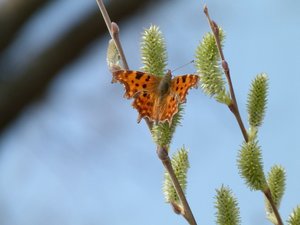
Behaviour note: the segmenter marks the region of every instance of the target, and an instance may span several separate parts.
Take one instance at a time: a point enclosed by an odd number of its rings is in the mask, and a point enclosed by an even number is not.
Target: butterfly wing
[[[168,95],[167,95],[164,101],[165,102],[162,102],[159,112],[157,120],[161,122],[163,122],[168,121],[169,125],[171,125],[173,117],[178,111],[179,105],[179,98],[175,95],[170,94]]]
[[[142,118],[146,117],[152,121],[154,120],[153,109],[153,108],[155,101],[155,96],[149,92],[145,91],[140,93],[135,97],[135,98],[132,104],[133,107],[139,112],[138,123],[139,123]]]
[[[178,76],[173,78],[171,82],[171,94],[174,94],[178,96],[179,102],[180,103],[184,103],[186,100],[186,96],[188,92],[189,89],[193,87],[196,87],[198,83],[199,77],[198,75],[188,74],[180,76]]]
[[[168,121],[170,125],[171,124],[173,116],[178,112],[178,104],[179,106],[178,98],[174,95],[167,95],[163,100],[163,102],[158,102],[158,97],[148,92],[144,92],[139,94],[135,98],[134,102],[132,103],[133,107],[137,109],[139,113],[138,121],[139,123],[142,118],[146,117],[151,121],[159,122],[163,122]]]
[[[147,73],[138,71],[124,70],[115,70],[117,71],[113,71],[113,81],[118,81],[124,85],[125,87],[125,92],[124,97],[128,98],[132,98],[133,97],[138,93],[144,92],[145,91],[149,92],[153,92],[154,89],[160,81],[161,78],[158,77],[154,75]]]
[[[117,81],[121,83],[125,86],[125,92],[124,97],[129,98],[134,98],[132,105],[139,113],[138,122],[145,117],[152,121],[161,122],[167,121],[171,124],[173,117],[178,111],[179,104],[185,102],[187,93],[190,88],[196,86],[198,82],[199,77],[196,75],[189,74],[176,77],[172,79],[169,91],[167,95],[161,96],[157,90],[162,78],[148,73],[138,71],[124,70],[114,70],[113,73],[113,81],[116,82]]]

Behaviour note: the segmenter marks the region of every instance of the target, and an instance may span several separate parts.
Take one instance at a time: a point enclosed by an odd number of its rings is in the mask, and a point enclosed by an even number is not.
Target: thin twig
[[[212,20],[211,20],[209,15],[207,6],[205,4],[204,11],[204,12],[208,20],[210,26],[215,38],[216,43],[222,62],[222,66],[228,82],[232,103],[232,104],[228,106],[231,111],[235,116],[240,127],[242,133],[244,137],[245,142],[248,142],[249,140],[248,134],[246,130],[240,115],[232,83],[230,73],[229,67],[227,62],[225,59],[223,52],[219,35],[219,28],[217,24]],[[283,225],[283,223],[281,217],[277,208],[275,204],[269,187],[267,187],[267,189],[263,192],[270,204],[277,220],[278,224],[279,225]]]
[[[183,206],[183,212],[180,212],[188,222],[191,225],[197,225],[195,219],[187,201],[184,193],[175,174],[174,170],[172,166],[167,150],[161,146],[158,146],[157,154],[169,174],[173,184],[175,190]],[[111,21],[102,0],[96,0],[104,19],[110,34],[115,43],[120,55],[124,68],[128,70],[129,69],[124,52],[120,41],[119,34],[119,29],[116,23],[112,22]],[[150,131],[151,133],[152,131],[153,123],[149,119],[145,118],[145,120]]]
[[[283,222],[276,206],[274,201],[269,187],[263,192],[265,196],[268,200],[271,206],[277,220],[278,225],[283,225]]]
[[[129,68],[124,52],[120,41],[119,34],[119,30],[118,26],[115,22],[111,22],[110,18],[108,14],[105,6],[102,0],[96,0],[99,8],[106,24],[106,25],[111,37],[114,41],[117,49],[120,55],[123,65],[126,70],[130,69]]]
[[[191,225],[197,225],[196,221],[191,210],[188,202],[177,178],[173,169],[170,158],[169,159],[168,151],[164,148],[160,146],[158,146],[157,150],[157,154],[160,159],[162,162],[165,168],[169,174],[172,181],[173,185],[180,200],[182,204],[184,212],[180,212],[189,223]]]
[[[231,95],[232,103],[229,107],[229,108],[236,118],[244,138],[247,143],[248,141],[248,134],[246,130],[243,122],[241,118],[236,99],[234,90],[231,79],[229,67],[227,62],[225,59],[221,44],[220,38],[219,35],[219,30],[218,26],[215,22],[211,20],[209,15],[207,6],[204,7],[204,12],[208,20],[210,26],[215,38],[216,43],[222,62],[222,66],[228,82],[230,94]]]

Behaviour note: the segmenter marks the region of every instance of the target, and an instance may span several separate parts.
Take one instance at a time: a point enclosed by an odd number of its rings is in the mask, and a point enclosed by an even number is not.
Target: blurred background
[[[106,52],[109,36],[95,0],[91,1],[50,0],[0,0],[0,214],[0,225],[63,225],[137,224],[187,224],[182,218],[174,214],[169,205],[165,204],[162,192],[163,168],[155,153],[155,147],[144,121],[136,124],[137,112],[130,106],[131,102],[122,98],[124,91],[120,84],[110,84],[111,77],[106,64]],[[298,141],[300,121],[299,93],[300,11],[300,2],[295,0],[283,1],[261,1],[207,0],[207,4],[212,17],[226,32],[224,52],[230,67],[242,117],[246,123],[247,116],[245,104],[250,83],[256,74],[266,71],[270,79],[268,107],[265,120],[259,134],[263,152],[264,166],[266,173],[275,162],[285,167],[287,174],[286,193],[282,201],[280,212],[285,221],[295,205],[300,204],[300,145]],[[190,91],[182,125],[177,129],[172,146],[172,152],[184,145],[189,149],[190,163],[187,196],[198,224],[215,224],[214,191],[223,184],[230,186],[238,199],[241,212],[242,224],[270,224],[265,218],[263,194],[249,191],[237,171],[236,156],[243,139],[235,119],[227,108],[206,96],[199,89]],[[168,68],[172,70],[192,60],[197,45],[209,28],[202,10],[204,2],[200,1],[160,0],[153,1],[127,0],[105,1],[111,18],[120,25],[121,39],[130,68],[137,69],[141,68],[140,49],[141,32],[152,24],[158,25],[164,34],[168,51]],[[190,64],[174,73],[179,74],[196,72]]]

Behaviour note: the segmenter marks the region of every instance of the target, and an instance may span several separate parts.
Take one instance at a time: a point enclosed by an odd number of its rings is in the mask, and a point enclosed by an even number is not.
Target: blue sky
[[[0,211],[2,223],[7,225],[62,224],[68,225],[101,224],[185,224],[184,220],[173,213],[169,205],[165,204],[161,189],[164,169],[156,156],[154,144],[144,122],[136,123],[137,113],[130,105],[130,101],[122,98],[124,90],[120,84],[110,84],[111,76],[106,65],[106,49],[109,38],[108,34],[90,45],[79,59],[62,71],[52,83],[44,97],[28,107],[5,133],[0,141]],[[224,51],[231,70],[232,77],[243,120],[247,124],[246,101],[250,84],[257,73],[266,72],[269,76],[269,90],[268,107],[264,123],[259,133],[259,138],[263,153],[264,168],[266,173],[273,164],[281,164],[287,171],[286,193],[282,201],[280,212],[285,221],[295,205],[300,204],[299,157],[300,146],[299,141],[299,91],[300,75],[298,70],[299,60],[300,21],[298,1],[231,1],[206,1],[213,19],[225,29],[226,37]],[[263,194],[249,190],[237,172],[236,157],[243,138],[234,117],[227,108],[206,96],[199,89],[190,91],[182,125],[177,129],[172,145],[172,152],[184,145],[189,149],[191,166],[188,178],[187,196],[199,224],[215,224],[213,201],[216,189],[223,184],[230,186],[239,202],[243,224],[270,224],[265,218]],[[139,46],[143,30],[154,23],[161,28],[167,44],[169,67],[172,70],[192,60],[197,45],[209,28],[202,10],[202,3],[198,1],[182,1],[176,0],[154,4],[125,21],[117,21],[120,27],[123,46],[131,69],[139,69],[141,65]],[[23,52],[18,59],[21,64],[28,54],[25,50],[30,49],[30,54],[36,54],[54,38],[62,34],[67,27],[96,6],[95,1],[55,1],[42,13],[35,16],[24,29],[12,51]],[[175,74],[192,73],[196,70],[191,65],[178,70]]]

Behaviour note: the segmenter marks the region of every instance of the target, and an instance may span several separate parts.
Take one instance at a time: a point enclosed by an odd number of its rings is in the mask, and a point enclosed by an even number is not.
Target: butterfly
[[[186,102],[186,95],[188,94],[188,90],[193,87],[197,87],[199,76],[192,74],[177,76],[173,78],[170,70],[162,77],[145,72],[129,70],[116,70],[112,72],[113,77],[112,82],[121,82],[125,87],[125,92],[124,97],[129,99],[134,98],[132,105],[139,112],[138,120],[138,124],[142,118],[147,118],[151,121],[157,123],[155,124],[166,122],[166,121],[171,125],[173,117],[179,110],[179,104]]]

